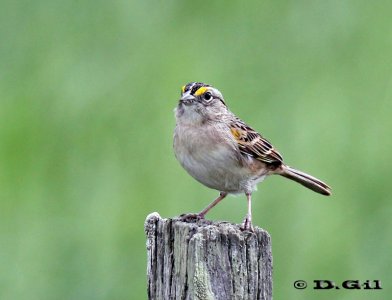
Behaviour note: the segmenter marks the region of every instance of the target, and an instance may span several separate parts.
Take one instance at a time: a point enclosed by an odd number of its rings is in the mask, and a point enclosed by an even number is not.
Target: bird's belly
[[[193,137],[187,136],[188,140],[185,142],[181,141],[182,147],[176,147],[176,157],[187,172],[198,181],[210,188],[231,193],[237,193],[249,190],[253,190],[256,183],[254,175],[250,173],[249,169],[244,167],[239,153],[228,143],[222,143],[204,136],[202,140],[198,135]],[[258,176],[257,181],[261,181],[262,177]]]
[[[235,192],[240,191],[241,182],[245,177],[240,175],[243,173],[242,168],[238,166],[238,162],[227,157],[223,160],[219,150],[211,151],[207,154],[199,155],[195,153],[184,158],[182,164],[190,175],[203,184],[211,188],[221,191]]]

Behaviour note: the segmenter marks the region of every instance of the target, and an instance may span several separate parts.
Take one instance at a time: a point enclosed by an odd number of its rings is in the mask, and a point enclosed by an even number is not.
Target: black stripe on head
[[[194,95],[197,90],[202,87],[210,87],[210,85],[204,83],[198,82],[193,82],[191,83],[190,83],[186,86],[185,91],[191,90],[190,94]]]
[[[191,82],[187,84],[186,84],[183,91],[184,93],[189,91],[195,83],[196,82]]]

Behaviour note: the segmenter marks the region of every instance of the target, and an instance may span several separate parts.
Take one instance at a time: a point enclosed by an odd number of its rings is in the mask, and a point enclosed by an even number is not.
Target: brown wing
[[[283,160],[282,156],[279,153],[271,144],[256,131],[251,128],[247,125],[241,120],[237,118],[235,121],[230,124],[230,129],[232,134],[234,138],[237,142],[240,150],[243,155],[251,156],[258,160],[274,166],[278,166],[282,164]]]

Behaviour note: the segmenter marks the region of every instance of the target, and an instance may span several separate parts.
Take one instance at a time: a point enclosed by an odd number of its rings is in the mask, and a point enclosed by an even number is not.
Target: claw
[[[196,221],[202,219],[204,219],[204,215],[203,215],[196,213],[185,213],[181,215],[180,214],[179,219],[182,221],[187,222],[192,221]]]
[[[251,220],[248,215],[247,215],[244,220],[241,226],[241,230],[246,231],[254,232],[254,228],[253,228]]]

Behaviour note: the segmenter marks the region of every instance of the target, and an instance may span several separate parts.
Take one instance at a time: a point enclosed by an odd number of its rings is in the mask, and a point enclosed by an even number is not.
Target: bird
[[[209,188],[219,191],[219,196],[195,216],[204,219],[208,212],[229,194],[245,194],[247,199],[247,213],[241,226],[241,230],[253,231],[251,206],[252,202],[252,194],[256,189],[257,185],[270,175],[279,175],[294,181],[317,193],[327,196],[331,195],[331,188],[324,182],[304,172],[300,171],[285,164],[282,156],[270,142],[230,111],[221,92],[209,84],[198,82],[191,82],[181,87],[181,96],[177,106],[174,111],[176,122],[173,138],[173,147],[175,156],[183,168],[196,180]]]

